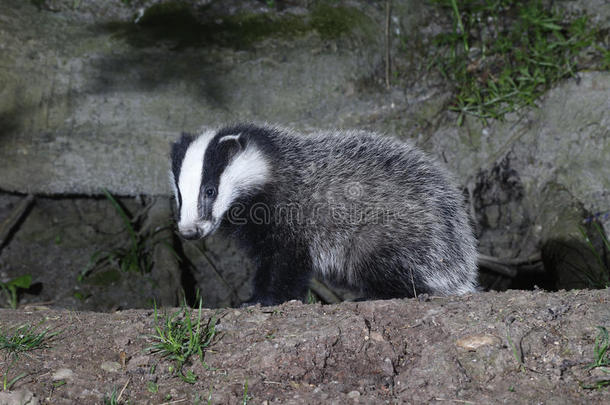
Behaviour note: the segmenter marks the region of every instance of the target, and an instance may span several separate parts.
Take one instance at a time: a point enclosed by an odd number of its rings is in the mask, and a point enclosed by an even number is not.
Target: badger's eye
[[[205,196],[208,197],[213,197],[215,194],[215,189],[212,187],[210,187],[205,189]]]

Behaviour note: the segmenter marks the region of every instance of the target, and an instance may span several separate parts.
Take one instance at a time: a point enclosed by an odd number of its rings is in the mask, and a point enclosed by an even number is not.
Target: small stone
[[[108,372],[115,373],[120,371],[121,370],[121,366],[118,362],[112,361],[106,361],[101,364],[101,368],[106,371]]]
[[[131,340],[128,336],[119,334],[115,337],[114,338],[114,342],[117,347],[122,349],[123,348],[131,344]]]
[[[0,392],[0,404],[7,405],[20,405],[24,404],[33,405],[38,405],[39,401],[37,397],[30,391],[26,389],[21,389],[16,391],[8,392]]]
[[[422,293],[417,296],[417,300],[420,302],[429,302],[430,300],[430,296],[426,293]]]
[[[382,366],[381,364],[381,368],[385,375],[392,376],[394,373],[394,367],[390,358],[386,357],[384,360]]]
[[[71,369],[65,368],[61,368],[57,370],[52,374],[52,381],[67,380],[71,380],[73,377],[74,373]]]
[[[132,358],[127,362],[126,367],[128,371],[131,371],[141,367],[147,367],[149,364],[149,356],[144,355],[140,355]]]
[[[370,333],[370,338],[375,341],[379,342],[383,342],[384,340],[383,336],[378,332],[374,331]]]
[[[360,392],[356,390],[352,391],[351,391],[346,395],[350,398],[355,399],[360,397]]]
[[[596,367],[590,371],[590,375],[594,377],[604,378],[607,377],[610,372],[610,367]]]
[[[457,346],[467,350],[476,350],[483,346],[497,344],[500,340],[496,337],[491,335],[472,335],[461,338],[455,342]]]

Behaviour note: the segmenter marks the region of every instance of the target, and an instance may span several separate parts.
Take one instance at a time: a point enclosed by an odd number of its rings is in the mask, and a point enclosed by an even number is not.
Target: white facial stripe
[[[192,228],[197,222],[199,218],[198,209],[198,199],[201,181],[204,154],[210,141],[214,135],[214,131],[207,131],[193,141],[187,150],[182,164],[179,176],[178,185],[182,199],[179,228]]]
[[[269,165],[260,151],[253,147],[248,147],[246,150],[234,157],[224,170],[219,179],[218,194],[213,206],[212,211],[213,218],[217,220],[221,218],[239,194],[247,193],[250,190],[264,184],[267,181],[269,173]]]

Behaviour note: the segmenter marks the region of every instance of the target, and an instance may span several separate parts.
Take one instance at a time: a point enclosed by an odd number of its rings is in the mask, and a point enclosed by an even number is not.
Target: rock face
[[[117,0],[80,10],[63,6],[58,13],[38,9],[30,2],[10,0],[2,4],[6,12],[0,23],[4,62],[0,72],[2,133],[0,137],[0,168],[3,173],[0,188],[12,191],[59,194],[72,193],[97,194],[102,187],[121,195],[168,194],[167,173],[168,144],[182,131],[196,131],[201,127],[239,120],[271,121],[302,126],[331,123],[338,110],[345,108],[345,94],[353,90],[356,82],[373,75],[380,63],[383,32],[376,22],[381,12],[374,6],[365,3],[334,7],[322,4],[306,9],[297,5],[279,13],[272,13],[256,2],[216,2],[228,4],[196,7],[180,2],[150,3],[136,25],[134,16],[137,10]]]
[[[240,120],[270,122],[303,130],[340,127],[372,130],[411,139],[448,165],[468,195],[483,254],[522,260],[540,252],[547,272],[484,280],[484,285],[557,288],[603,286],[609,281],[607,260],[603,237],[610,224],[610,115],[610,73],[587,72],[558,84],[539,101],[540,106],[486,125],[470,118],[460,127],[447,108],[450,86],[428,68],[434,35],[452,30],[450,18],[431,3],[418,0],[393,2],[389,28],[391,77],[385,78],[386,3],[362,1],[318,2],[298,0],[270,2],[256,1],[91,1],[51,0],[39,2],[3,0],[0,21],[1,66],[0,73],[0,191],[60,195],[100,195],[103,188],[122,196],[155,195],[168,197],[168,144],[182,131],[193,131]],[[206,255],[201,255],[201,246],[175,244],[191,264],[154,276],[163,279],[181,272],[182,283],[161,294],[170,302],[181,288],[208,291],[210,306],[233,305],[248,297],[250,267],[227,241],[212,239],[206,243]],[[587,12],[602,29],[610,28],[610,3],[598,0],[557,2],[567,13]],[[4,252],[2,276],[11,278],[22,263],[13,264]],[[64,260],[72,273],[85,256]],[[155,212],[156,218],[171,217],[166,205]],[[46,264],[55,255],[36,250]],[[41,245],[57,250],[51,238]],[[159,263],[168,258],[158,253]]]
[[[583,256],[577,262],[576,268],[594,279],[604,280],[604,268],[586,262],[595,258],[583,235],[583,230],[603,252],[599,233],[588,222],[595,214],[610,212],[610,115],[610,73],[592,72],[580,75],[579,80],[569,80],[549,91],[540,102],[540,107],[520,116],[508,117],[505,122],[495,122],[485,128],[479,121],[470,120],[461,128],[448,126],[440,128],[429,142],[435,152],[444,156],[461,178],[465,179],[473,210],[479,226],[480,251],[502,257],[528,257],[542,248],[547,267],[558,269],[557,284],[548,287],[570,288],[590,286],[590,281],[574,274],[574,262],[562,270],[557,268],[565,258],[565,252],[572,256]],[[599,217],[600,225],[608,229],[610,218]],[[557,257],[557,249],[564,251]]]
[[[181,271],[171,249],[172,233],[169,224],[167,198],[136,202],[133,198],[118,200],[127,210],[134,213],[147,212],[147,222],[135,228],[145,236],[136,247],[125,228],[125,222],[108,200],[85,198],[48,198],[38,197],[17,230],[0,252],[0,282],[6,282],[16,277],[28,274],[32,276],[32,287],[26,291],[20,291],[19,301],[21,305],[51,305],[56,307],[85,310],[108,311],[119,308],[137,308],[150,307],[154,304],[168,306],[177,305],[182,290]],[[121,270],[120,257],[124,257],[133,248],[147,250],[146,261],[156,264],[149,272],[134,268]],[[20,201],[19,197],[0,194],[0,219]],[[111,265],[94,267],[88,276],[79,281],[79,275],[106,254]],[[5,296],[3,291],[0,300],[5,305]]]

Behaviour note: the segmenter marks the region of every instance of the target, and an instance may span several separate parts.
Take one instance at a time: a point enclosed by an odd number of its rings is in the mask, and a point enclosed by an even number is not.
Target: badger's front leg
[[[303,300],[306,295],[311,275],[311,266],[305,254],[293,244],[283,242],[268,244],[253,254],[257,268],[254,280],[254,288],[253,297],[245,304],[252,305],[259,303],[264,306],[270,306],[294,299]]]

